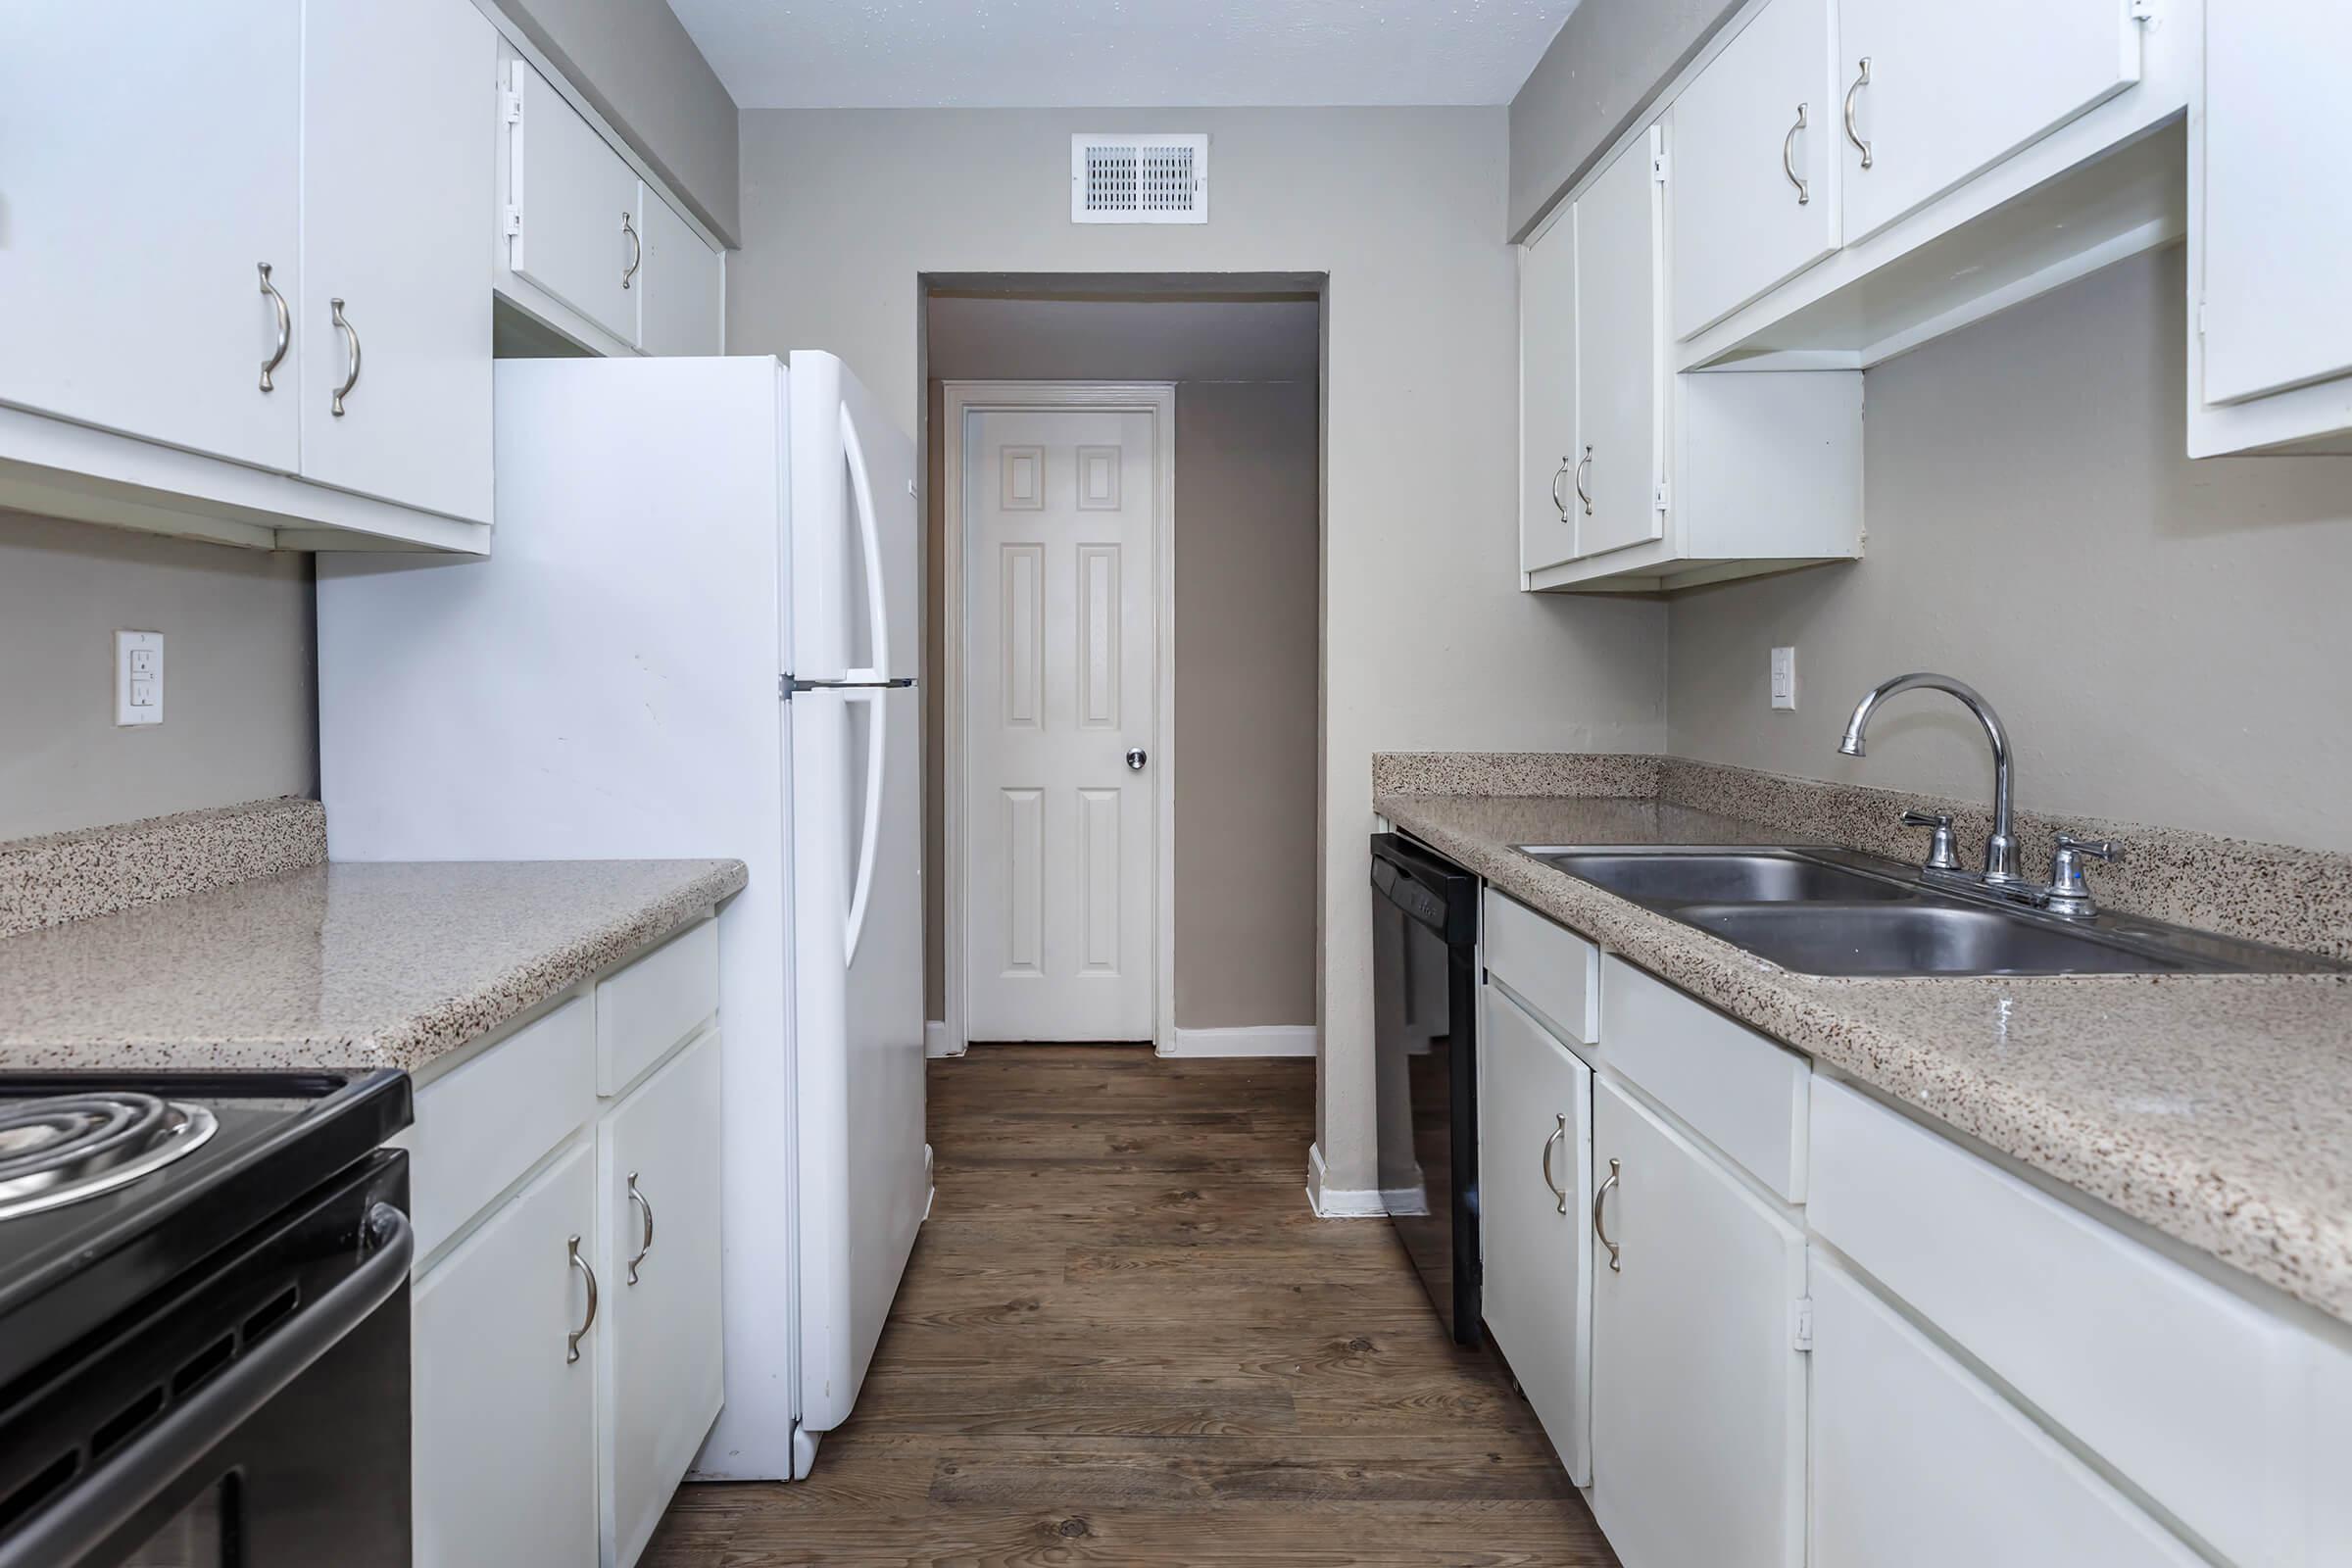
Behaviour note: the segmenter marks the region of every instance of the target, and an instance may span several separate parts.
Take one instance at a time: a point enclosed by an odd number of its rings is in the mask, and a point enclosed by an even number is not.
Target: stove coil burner
[[[0,1099],[0,1219],[37,1212],[113,1191],[197,1150],[217,1132],[217,1118],[204,1107],[138,1093],[109,1091],[78,1095]]]

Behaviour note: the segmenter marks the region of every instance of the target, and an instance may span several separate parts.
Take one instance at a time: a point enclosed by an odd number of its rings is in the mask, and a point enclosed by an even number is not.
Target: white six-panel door
[[[963,434],[965,614],[963,875],[965,1035],[973,1040],[1137,1041],[1153,1038],[1158,775],[1151,755],[1156,722],[1158,470],[1165,441],[1152,411],[1064,409],[968,411]]]

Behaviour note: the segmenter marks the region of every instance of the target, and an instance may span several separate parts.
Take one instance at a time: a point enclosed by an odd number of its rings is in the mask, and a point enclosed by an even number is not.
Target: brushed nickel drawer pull
[[[594,1325],[598,1314],[599,1296],[597,1279],[592,1267],[580,1253],[581,1237],[575,1234],[566,1239],[568,1266],[582,1275],[586,1288],[586,1307],[584,1317],[578,1328],[567,1335],[566,1364],[575,1364],[580,1360],[579,1344]]]
[[[1564,1142],[1567,1131],[1567,1122],[1564,1114],[1555,1114],[1556,1129],[1545,1141],[1541,1152],[1541,1168],[1544,1181],[1555,1197],[1558,1214],[1567,1213],[1567,1195],[1564,1188],[1554,1180],[1551,1171],[1551,1154],[1554,1147]]]
[[[627,1263],[627,1285],[632,1287],[639,1281],[639,1267],[653,1249],[655,1240],[655,1212],[649,1199],[639,1190],[637,1172],[629,1172],[626,1182],[628,1200],[642,1210],[641,1249]]]
[[[271,281],[271,263],[257,263],[260,292],[271,302],[275,315],[276,336],[273,353],[260,366],[259,388],[264,394],[273,391],[273,372],[286,357],[290,346],[291,322],[287,302]]]
[[[1621,1272],[1621,1249],[1607,1236],[1603,1223],[1603,1203],[1610,1189],[1619,1186],[1621,1173],[1619,1160],[1613,1157],[1609,1160],[1610,1174],[1596,1190],[1592,1204],[1592,1227],[1596,1237],[1609,1252],[1609,1268],[1611,1272]]]

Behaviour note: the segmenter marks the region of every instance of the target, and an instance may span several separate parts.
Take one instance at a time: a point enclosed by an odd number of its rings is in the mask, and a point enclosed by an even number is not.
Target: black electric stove
[[[0,1074],[0,1568],[184,1568],[331,1561],[366,1568],[409,1563],[408,1270],[412,1259],[405,1152],[381,1147],[412,1118],[406,1075],[381,1073]]]

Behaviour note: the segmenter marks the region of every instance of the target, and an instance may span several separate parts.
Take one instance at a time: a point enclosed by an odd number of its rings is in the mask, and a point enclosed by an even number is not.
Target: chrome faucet
[[[1907,690],[1922,688],[1944,692],[1967,706],[1984,727],[1990,746],[1994,770],[1993,824],[1985,845],[1982,882],[1989,888],[2012,891],[2034,886],[2017,872],[2017,843],[2013,835],[2011,754],[2006,732],[1996,712],[1978,691],[1954,678],[1930,671],[1899,675],[1867,691],[1854,709],[1838,749],[1840,753],[1858,758],[1866,755],[1864,736],[1872,711],[1883,699]],[[1939,849],[1948,852],[1948,843],[1939,832]]]

